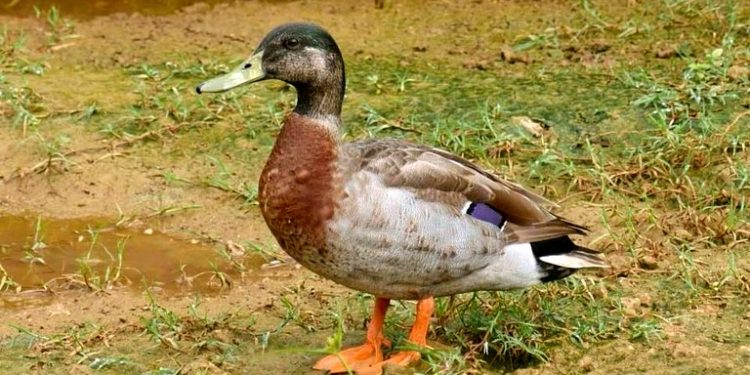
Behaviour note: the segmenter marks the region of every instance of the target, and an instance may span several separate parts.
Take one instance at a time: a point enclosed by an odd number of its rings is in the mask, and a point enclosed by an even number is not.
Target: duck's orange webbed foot
[[[394,366],[405,367],[418,362],[421,357],[418,351],[408,350],[394,353],[387,359],[383,362],[383,357],[379,350],[374,356],[366,356],[366,360],[362,360],[358,357],[364,355],[363,350],[368,353],[372,352],[372,346],[364,348],[368,346],[373,323],[378,322],[378,302],[376,302],[376,307],[372,322],[367,332],[368,342],[364,345],[341,352],[342,356],[345,352],[348,356],[350,350],[356,350],[356,352],[351,352],[352,356],[347,361],[349,368],[348,370],[342,367],[329,367],[321,368],[317,366],[322,362],[339,364],[342,362],[335,356],[329,356],[319,361],[314,368],[330,370],[332,373],[339,372],[346,372],[351,371],[359,375],[379,375],[383,373],[383,368],[387,366]],[[418,346],[427,346],[427,329],[430,323],[430,319],[435,306],[435,300],[431,297],[419,300],[417,304],[417,317],[414,321],[414,325],[409,333],[409,342]],[[385,307],[382,311],[384,316],[388,305],[386,301]]]
[[[430,319],[434,309],[434,299],[430,297],[418,301],[415,321],[408,338],[411,343],[418,346],[426,347],[426,337]],[[400,351],[392,354],[387,360],[370,365],[366,367],[359,367],[353,370],[358,375],[378,375],[382,374],[383,368],[390,365],[404,367],[417,363],[421,359],[421,354],[416,351]]]
[[[353,372],[359,375],[381,375],[384,367],[390,365],[405,367],[420,361],[421,355],[416,351],[401,351],[393,354],[384,362],[381,347],[390,346],[390,342],[384,338],[382,332],[384,317],[390,301],[383,298],[377,298],[375,304],[375,310],[368,329],[366,341],[363,345],[347,349],[335,355],[330,355],[321,359],[314,365],[314,369],[326,370],[332,373],[340,373]],[[430,319],[434,309],[434,300],[432,296],[418,301],[415,321],[408,338],[410,343],[426,347],[426,337]]]
[[[359,373],[361,369],[367,368],[383,361],[382,346],[390,347],[390,341],[386,340],[383,335],[383,325],[385,314],[391,300],[378,297],[375,302],[374,312],[369,326],[365,343],[362,345],[346,349],[339,353],[327,356],[319,360],[313,367],[315,369],[328,371],[333,374],[338,373],[354,372]]]
[[[328,371],[333,374],[340,373],[345,373],[350,371],[354,372],[361,368],[370,366],[383,360],[383,356],[381,350],[373,345],[367,343],[360,346],[348,348],[336,354],[329,355],[317,361],[313,367],[315,369]]]
[[[392,354],[387,360],[369,366],[356,369],[356,375],[382,375],[384,367],[391,366],[406,367],[419,362],[421,356],[419,352],[415,351],[403,351]]]

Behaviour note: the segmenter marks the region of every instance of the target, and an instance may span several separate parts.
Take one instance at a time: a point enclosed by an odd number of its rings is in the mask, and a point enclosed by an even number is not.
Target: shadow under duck
[[[286,118],[260,178],[258,199],[263,217],[282,248],[299,263],[316,273],[350,288],[372,294],[376,297],[374,311],[364,344],[321,359],[313,367],[335,373],[351,370],[361,374],[380,374],[385,363],[405,366],[420,359],[417,351],[400,351],[384,360],[381,347],[389,343],[383,336],[383,320],[391,299],[418,300],[415,322],[408,337],[413,344],[424,346],[435,297],[481,290],[503,290],[521,288],[566,277],[581,268],[606,266],[599,253],[576,245],[568,236],[574,234],[585,234],[585,228],[555,215],[544,208],[555,204],[517,184],[496,177],[470,162],[442,150],[398,140],[370,139],[346,143],[342,139],[341,109],[345,90],[344,61],[338,46],[330,34],[316,24],[292,23],[279,26],[268,34],[247,60],[231,72],[203,83],[196,88],[197,93],[226,91],[243,84],[276,78],[294,86],[297,92],[297,106]]]

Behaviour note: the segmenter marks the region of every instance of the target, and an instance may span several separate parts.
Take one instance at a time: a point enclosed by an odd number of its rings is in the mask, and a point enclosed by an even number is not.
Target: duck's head
[[[345,85],[344,66],[342,55],[336,43],[329,33],[317,25],[306,23],[289,23],[275,28],[265,37],[251,55],[237,67],[228,73],[202,83],[196,87],[197,93],[212,92],[223,92],[242,85],[269,79],[279,79],[292,85],[297,89],[298,97],[295,113],[313,117],[326,117],[333,116],[337,119],[340,114]]]

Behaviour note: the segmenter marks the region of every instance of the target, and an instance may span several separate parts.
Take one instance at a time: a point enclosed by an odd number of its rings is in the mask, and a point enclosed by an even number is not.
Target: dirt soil
[[[526,77],[547,65],[559,68],[574,63],[581,71],[600,71],[633,65],[632,55],[652,57],[652,46],[622,46],[608,56],[578,50],[579,59],[550,58],[530,68],[537,56],[500,51],[532,32],[540,34],[553,25],[575,25],[581,16],[578,2],[550,1],[493,1],[439,2],[426,6],[410,1],[385,1],[382,9],[369,2],[350,1],[334,2],[307,0],[283,2],[252,1],[212,5],[194,4],[163,16],[117,13],[76,20],[76,14],[63,14],[73,27],[58,26],[59,38],[44,18],[0,16],[0,22],[13,34],[21,29],[26,37],[22,60],[30,66],[41,64],[43,75],[6,73],[3,81],[30,88],[44,107],[35,113],[46,125],[35,131],[11,125],[10,108],[4,106],[0,138],[0,216],[105,222],[130,230],[135,237],[149,230],[202,247],[206,252],[248,250],[250,242],[264,248],[264,252],[240,256],[241,269],[231,270],[233,285],[176,293],[159,289],[150,289],[162,307],[183,312],[200,297],[200,316],[254,316],[247,327],[273,327],[284,313],[285,300],[293,299],[297,314],[316,320],[341,298],[359,298],[355,293],[312,274],[281,253],[264,224],[256,206],[241,197],[243,183],[254,185],[271,141],[254,139],[240,117],[215,118],[203,128],[184,134],[185,121],[173,120],[161,130],[139,139],[129,136],[112,137],[75,121],[95,102],[97,113],[127,116],[129,106],[145,102],[141,67],[172,62],[181,66],[207,66],[204,76],[247,55],[270,28],[295,19],[323,24],[336,37],[347,60],[356,60],[359,68],[379,58],[403,67],[429,65],[461,75],[487,71],[510,77]],[[18,294],[5,292],[0,300],[0,342],[15,339],[21,327],[43,336],[94,325],[102,337],[114,339],[112,346],[147,365],[124,371],[135,373],[175,367],[187,373],[317,373],[309,369],[318,354],[308,351],[321,348],[334,330],[290,326],[274,337],[268,352],[262,335],[248,334],[236,336],[255,343],[237,356],[248,356],[242,367],[220,368],[204,356],[192,362],[156,355],[142,328],[145,315],[156,313],[139,285],[115,285],[96,292],[77,286],[51,292],[35,285]],[[720,368],[738,356],[750,359],[749,346],[739,346],[739,352],[722,354],[716,340],[698,339],[702,332],[686,334],[682,325],[655,344],[614,340],[588,348],[567,344],[554,350],[549,362],[512,370],[518,373],[633,373],[633,365],[648,373],[696,373]],[[21,359],[0,358],[0,367],[18,373],[94,373],[84,354],[74,351],[51,362],[44,358],[44,347]],[[591,242],[606,231],[597,208],[572,197],[558,213],[592,228]],[[275,109],[253,107],[258,99],[246,99],[247,111],[288,111],[289,92],[271,83],[262,89],[283,96]],[[608,254],[615,268],[595,276],[612,278],[627,265],[627,254]],[[355,343],[363,337],[364,315],[345,336],[345,343]],[[638,1],[624,1],[602,12],[609,16],[641,5]],[[700,325],[711,324],[695,317],[720,314],[710,305],[691,316]],[[173,89],[193,101],[189,79]],[[750,331],[750,315],[737,323],[740,330]],[[204,183],[219,175],[231,186]],[[359,104],[363,95],[353,91],[348,97]],[[733,361],[736,374],[750,369]],[[229,144],[221,142],[232,132],[239,134]],[[359,111],[354,104],[346,104],[344,111]],[[221,164],[230,172],[221,175]],[[177,176],[178,183],[164,176]],[[287,351],[288,347],[308,349]]]

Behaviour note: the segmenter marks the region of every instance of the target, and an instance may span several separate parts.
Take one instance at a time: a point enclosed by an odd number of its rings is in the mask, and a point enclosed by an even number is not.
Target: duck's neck
[[[334,126],[340,127],[340,118],[345,89],[345,76],[343,62],[340,57],[333,59],[327,67],[325,74],[321,74],[318,79],[312,82],[293,83],[297,91],[297,102],[294,112],[302,116],[329,123]]]

